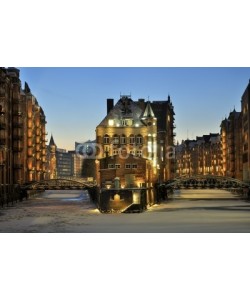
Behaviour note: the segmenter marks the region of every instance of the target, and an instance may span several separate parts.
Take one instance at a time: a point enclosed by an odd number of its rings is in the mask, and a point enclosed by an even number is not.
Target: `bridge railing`
[[[87,189],[92,188],[96,186],[96,182],[89,183],[91,182],[73,180],[62,178],[56,178],[58,179],[43,180],[41,181],[31,182],[24,185],[22,187],[23,190],[48,190],[57,189],[55,190],[62,189],[70,189],[74,190],[75,189]]]
[[[192,188],[196,189],[198,188],[207,189],[216,188],[221,189],[225,189],[232,192],[240,195],[245,198],[250,198],[250,183],[246,182],[233,178],[223,176],[209,175],[197,175],[193,176],[184,176],[173,179],[163,183],[156,184],[157,197],[160,199],[167,199],[169,194],[175,189],[180,189],[182,188],[187,189]]]

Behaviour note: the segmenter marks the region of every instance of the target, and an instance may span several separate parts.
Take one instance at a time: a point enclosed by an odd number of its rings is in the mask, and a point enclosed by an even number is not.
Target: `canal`
[[[87,191],[46,191],[34,197],[17,204],[14,206],[0,210],[0,232],[55,232],[70,233],[77,232],[84,233],[129,232],[163,233],[172,232],[182,233],[189,232],[250,232],[250,204],[246,199],[242,199],[238,196],[226,191],[214,190],[182,190],[175,191],[168,201],[151,207],[146,212],[139,214],[135,213],[127,214],[101,214],[91,201]]]

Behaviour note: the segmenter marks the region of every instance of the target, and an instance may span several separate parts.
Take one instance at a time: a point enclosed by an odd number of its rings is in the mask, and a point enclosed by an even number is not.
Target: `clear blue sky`
[[[189,138],[194,138],[198,135],[208,134],[212,132],[219,132],[221,121],[235,108],[239,112],[241,97],[250,79],[250,68],[117,68],[38,68],[32,67],[30,68],[20,68],[22,84],[27,81],[33,93],[44,110],[47,118],[47,131],[53,134],[57,146],[61,148],[74,149],[74,141],[84,141],[95,138],[95,128],[106,115],[106,98],[114,98],[116,102],[121,94],[131,94],[133,101],[142,98],[152,100],[166,100],[169,93],[176,112],[176,126],[177,140]]]

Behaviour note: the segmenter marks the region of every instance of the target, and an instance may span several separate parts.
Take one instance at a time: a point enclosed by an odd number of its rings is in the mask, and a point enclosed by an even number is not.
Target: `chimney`
[[[107,99],[107,114],[109,114],[109,112],[113,109],[114,105],[114,99]]]
[[[145,99],[141,98],[138,99],[138,104],[141,109],[144,110],[145,108]]]

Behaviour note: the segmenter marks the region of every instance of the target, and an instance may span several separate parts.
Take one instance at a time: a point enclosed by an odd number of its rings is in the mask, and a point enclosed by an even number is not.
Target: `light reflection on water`
[[[40,194],[35,197],[37,199],[47,199],[65,201],[89,201],[90,199],[88,192],[89,191],[72,191],[56,190],[52,190],[50,191],[46,191]]]
[[[206,199],[231,199],[240,198],[240,195],[234,194],[231,192],[226,190],[212,189],[194,189],[186,190],[188,189],[183,189],[181,190],[175,190],[173,194],[169,197],[175,199],[201,199],[199,198]]]

